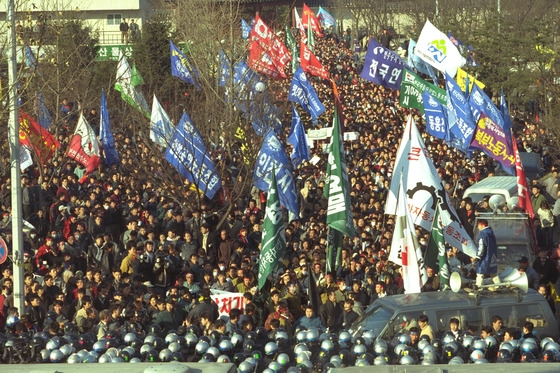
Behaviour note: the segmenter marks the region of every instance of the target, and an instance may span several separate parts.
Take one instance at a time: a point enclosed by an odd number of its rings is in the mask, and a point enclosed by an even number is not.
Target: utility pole
[[[18,106],[17,77],[16,45],[17,41],[16,36],[15,5],[13,0],[8,0],[7,18],[10,30],[10,56],[8,60],[9,96],[9,105],[10,109],[9,120],[9,139],[10,155],[11,177],[11,198],[12,250],[12,255],[14,283],[13,294],[14,302],[14,306],[18,308],[20,316],[24,311],[24,288],[22,218],[21,178],[20,161],[19,153],[20,149],[19,138]]]

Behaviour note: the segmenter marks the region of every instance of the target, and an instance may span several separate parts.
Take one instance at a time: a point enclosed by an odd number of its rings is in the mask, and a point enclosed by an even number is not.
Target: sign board
[[[332,135],[332,127],[325,128],[317,129],[312,129],[308,130],[307,135],[308,140],[312,141],[313,140],[322,140],[329,139]],[[359,132],[344,132],[343,137],[343,141],[355,141],[359,139]]]
[[[2,264],[7,260],[8,256],[8,248],[5,241],[1,238],[0,239],[0,264]]]
[[[96,51],[95,61],[118,61],[121,51],[128,58],[130,58],[132,54],[132,45],[125,45],[119,44],[121,45],[102,45],[96,46]]]

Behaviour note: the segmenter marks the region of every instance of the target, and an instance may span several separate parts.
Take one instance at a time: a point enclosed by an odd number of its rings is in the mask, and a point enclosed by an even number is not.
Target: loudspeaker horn
[[[528,279],[526,273],[521,273],[517,272],[517,275],[515,272],[508,275],[509,280],[504,279],[504,281],[500,283],[496,283],[487,285],[478,286],[478,289],[487,288],[493,288],[501,286],[518,288],[526,293],[528,290]],[[457,272],[453,272],[450,277],[449,282],[451,290],[456,293],[461,289],[462,283],[461,275]]]
[[[495,284],[500,283],[506,280],[510,275],[515,274],[515,278],[519,277],[518,271],[513,268],[508,266],[504,270],[504,271],[497,276],[492,279]]]
[[[456,293],[461,289],[462,284],[462,280],[460,274],[457,272],[452,272],[449,279],[449,284],[452,291]]]

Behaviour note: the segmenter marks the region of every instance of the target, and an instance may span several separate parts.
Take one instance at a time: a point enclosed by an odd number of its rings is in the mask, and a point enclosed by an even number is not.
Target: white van
[[[482,180],[468,188],[463,195],[463,198],[471,197],[470,198],[475,206],[479,202],[486,196],[500,195],[504,197],[506,202],[511,198],[518,195],[518,185],[516,176],[492,176]]]

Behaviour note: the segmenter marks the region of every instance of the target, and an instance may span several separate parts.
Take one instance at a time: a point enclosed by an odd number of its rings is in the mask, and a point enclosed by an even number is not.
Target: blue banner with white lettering
[[[270,185],[272,168],[275,170],[280,202],[284,206],[295,215],[299,217],[299,211],[298,200],[290,162],[286,154],[283,146],[278,137],[274,131],[269,131],[265,137],[255,165],[253,184],[258,188],[267,192]]]
[[[319,99],[315,90],[307,78],[302,68],[300,66],[294,74],[291,84],[288,99],[290,101],[300,104],[303,109],[311,115],[313,122],[316,122],[318,117],[326,110],[325,108]]]
[[[172,75],[177,77],[186,82],[194,85],[199,89],[201,88],[198,82],[198,72],[194,66],[190,62],[186,56],[181,50],[176,47],[174,43],[170,39],[170,48],[171,70]]]
[[[457,83],[453,79],[450,75],[446,73],[446,88],[449,96],[448,105],[452,111],[455,117],[455,124],[449,128],[452,134],[460,140],[459,150],[467,153],[476,125],[471,112],[467,97],[464,94]]]
[[[37,98],[37,110],[38,122],[41,126],[42,127],[48,130],[50,127],[52,123],[52,118],[46,106],[44,97],[41,91],[38,91]]]
[[[180,174],[192,183],[210,199],[212,199],[218,190],[222,187],[222,183],[208,151],[200,134],[192,122],[188,114],[184,112],[179,124],[172,138],[169,146],[165,152],[165,158],[169,163],[175,167]]]
[[[494,104],[491,100],[481,88],[475,83],[472,88],[471,92],[469,96],[469,102],[471,109],[472,114],[474,119],[478,120],[481,113],[484,113],[488,117],[504,131],[504,121],[501,113]]]
[[[422,94],[424,110],[426,121],[426,127],[427,133],[437,138],[442,139],[449,140],[447,125],[447,121],[446,110],[442,104],[431,95],[428,91],[424,91]]]
[[[384,86],[393,89],[400,90],[401,82],[403,74],[403,67],[410,68],[397,54],[390,50],[383,47],[373,39],[370,38],[362,72],[361,77],[376,84]]]
[[[244,19],[241,19],[241,23],[242,37],[244,39],[248,39],[252,28]]]
[[[107,106],[106,97],[104,91],[102,90],[101,100],[100,115],[100,132],[99,136],[103,151],[105,162],[108,166],[115,164],[120,164],[120,157],[116,148],[110,124],[109,116]]]
[[[509,111],[507,106],[507,102],[504,95],[503,88],[501,91],[500,113],[501,112],[504,122],[504,131],[506,134],[506,138],[508,142],[508,144],[512,145],[512,138],[511,134],[512,124],[511,118],[509,114]]]
[[[293,146],[293,150],[290,156],[292,163],[295,168],[301,163],[305,160],[310,160],[310,153],[304,127],[296,107],[295,105],[292,105],[292,119],[291,130],[287,142]]]

